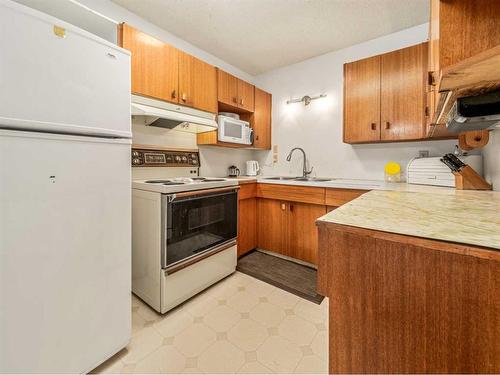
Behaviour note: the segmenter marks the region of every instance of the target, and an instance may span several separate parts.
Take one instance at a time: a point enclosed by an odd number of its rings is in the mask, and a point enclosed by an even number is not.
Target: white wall
[[[493,189],[500,192],[500,128],[490,132],[490,138],[489,142],[485,147],[483,151],[484,160],[485,176],[487,181],[493,184]]]
[[[432,156],[453,150],[454,141],[438,141],[361,145],[350,145],[342,143],[343,64],[352,61],[416,44],[425,41],[428,35],[428,23],[317,57],[263,74],[255,78],[255,84],[273,94],[273,143],[279,146],[279,162],[273,166],[271,152],[260,154],[259,159],[264,166],[263,170],[265,174],[300,174],[302,170],[302,155],[295,153],[291,163],[286,162],[285,158],[290,149],[296,146],[304,148],[317,176],[329,176],[349,178],[384,179],[383,168],[387,161],[397,161],[404,168],[409,160],[418,154],[418,150],[429,150]],[[307,107],[300,103],[287,105],[286,100],[307,95],[313,96],[325,92],[327,97],[313,102]]]

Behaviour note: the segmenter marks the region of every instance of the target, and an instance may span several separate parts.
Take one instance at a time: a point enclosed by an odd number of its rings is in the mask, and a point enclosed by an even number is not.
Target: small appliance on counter
[[[256,176],[260,170],[260,169],[258,161],[251,160],[246,162],[246,175],[249,176]]]
[[[462,190],[491,190],[492,186],[486,181],[472,168],[468,165],[464,163],[456,156],[454,154],[448,153],[443,156],[440,160],[442,163],[449,167],[455,177],[455,188]]]
[[[228,176],[231,177],[238,177],[240,174],[240,170],[235,166],[233,165],[228,168]]]
[[[410,161],[407,168],[407,182],[411,184],[417,184],[448,187],[456,187],[455,181],[455,177],[448,167],[441,162],[441,157],[427,157],[423,158],[415,158]],[[482,155],[468,155],[458,157],[462,162],[469,165],[480,174],[482,174]]]

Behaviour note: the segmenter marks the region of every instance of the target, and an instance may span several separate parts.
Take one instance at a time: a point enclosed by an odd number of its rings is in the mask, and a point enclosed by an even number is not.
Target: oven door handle
[[[232,239],[215,247],[204,251],[183,261],[177,263],[169,267],[164,270],[165,275],[170,275],[183,269],[204,259],[208,257],[216,254],[236,245],[236,239]]]
[[[241,187],[237,186],[230,186],[232,187],[218,188],[209,189],[201,190],[197,190],[172,194],[168,195],[168,203],[178,200],[186,198],[193,198],[204,197],[213,195],[214,196],[221,195],[221,193],[225,193],[236,192]]]

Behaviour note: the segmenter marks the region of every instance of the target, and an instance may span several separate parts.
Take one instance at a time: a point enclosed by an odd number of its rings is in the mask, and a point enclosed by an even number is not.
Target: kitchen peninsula
[[[391,191],[372,191],[319,218],[318,289],[320,293],[330,298],[329,324],[329,373],[500,373],[500,194],[495,192],[479,192],[457,191],[451,194]]]

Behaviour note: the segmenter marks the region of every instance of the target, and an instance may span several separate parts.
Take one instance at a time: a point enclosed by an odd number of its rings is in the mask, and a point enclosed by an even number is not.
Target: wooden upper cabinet
[[[238,107],[242,109],[246,110],[250,112],[254,112],[254,86],[245,81],[238,79]]]
[[[179,51],[175,48],[156,39],[124,23],[119,26],[119,42],[121,46],[131,52],[131,75],[132,93],[177,103],[178,101],[178,82],[179,72],[178,67]]]
[[[179,103],[185,105],[213,113],[217,113],[217,79],[215,67],[181,51],[179,54]]]
[[[427,64],[427,42],[418,45],[391,52],[381,56],[381,88],[380,92],[381,118],[381,141],[411,140],[422,139],[425,133],[425,115]]]
[[[220,69],[217,69],[217,81],[218,89],[217,100],[221,103],[230,106],[229,110],[233,108],[242,110],[242,113],[254,111],[254,85],[240,79]]]
[[[229,105],[234,106],[238,106],[238,78],[235,77],[217,68],[217,98],[219,102]]]
[[[496,0],[459,0],[447,1],[431,0],[431,10],[437,8],[439,25],[435,35],[438,37],[439,64],[439,68],[442,69],[496,46],[500,44],[500,1]]]
[[[344,64],[344,142],[349,143],[355,143],[372,142],[380,140],[380,55],[346,64]]]
[[[424,138],[426,121],[427,73],[427,42],[414,46],[350,63],[344,65],[344,143],[370,143],[392,141],[418,140]]]
[[[255,107],[253,119],[254,143],[253,144],[254,148],[263,149],[271,149],[271,124],[272,102],[272,95],[260,89],[255,88]]]

